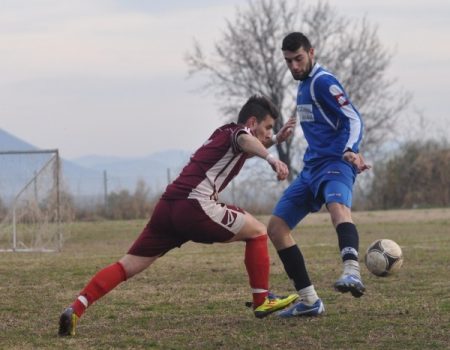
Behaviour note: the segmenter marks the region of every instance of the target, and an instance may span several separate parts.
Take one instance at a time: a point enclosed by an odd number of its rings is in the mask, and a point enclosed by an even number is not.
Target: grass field
[[[385,278],[371,276],[364,267],[362,273],[367,289],[366,295],[359,299],[336,293],[331,286],[341,271],[336,237],[325,214],[316,214],[307,219],[293,234],[303,249],[312,280],[326,307],[326,314],[320,317],[280,320],[273,315],[265,319],[257,320],[243,304],[250,299],[243,259],[244,243],[204,245],[190,243],[169,253],[140,275],[121,285],[90,308],[80,320],[77,337],[60,339],[56,335],[59,316],[64,307],[70,304],[78,292],[98,269],[120,258],[144,225],[144,221],[75,223],[68,228],[63,253],[0,253],[0,349],[99,349],[118,348],[137,349],[144,348],[167,349],[450,349],[450,209],[354,213],[360,232],[361,251],[376,238],[391,238],[401,245],[405,258],[404,265],[399,274]],[[274,249],[270,244],[272,261],[271,272],[271,286],[276,293],[293,292]]]

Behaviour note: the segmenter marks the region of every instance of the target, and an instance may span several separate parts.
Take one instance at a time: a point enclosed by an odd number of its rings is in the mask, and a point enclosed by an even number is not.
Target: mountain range
[[[133,192],[138,181],[142,179],[154,194],[162,191],[170,180],[176,176],[190,157],[190,153],[186,151],[173,149],[154,153],[144,157],[135,157],[131,158],[108,156],[89,155],[69,160],[61,158],[62,173],[64,188],[75,197],[87,197],[98,196],[103,197],[106,191],[117,191],[125,189]],[[43,164],[49,155],[27,156],[26,160],[19,161],[17,157],[1,155],[0,160],[1,167],[0,184],[0,197],[4,198],[10,196],[22,186],[27,178],[31,179],[39,164]],[[39,148],[0,128],[0,152],[11,151],[37,151]]]

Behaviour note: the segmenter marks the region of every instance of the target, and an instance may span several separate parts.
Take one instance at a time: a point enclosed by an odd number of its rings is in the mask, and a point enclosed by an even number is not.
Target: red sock
[[[267,243],[267,235],[265,234],[246,241],[245,259],[245,263],[249,278],[250,285],[253,293],[253,307],[255,308],[262,304],[268,294],[269,280],[269,269],[270,262]]]
[[[117,285],[126,280],[126,273],[121,263],[117,262],[99,271],[90,281],[80,293],[78,297],[71,306],[78,317],[81,317],[87,307],[116,287]]]

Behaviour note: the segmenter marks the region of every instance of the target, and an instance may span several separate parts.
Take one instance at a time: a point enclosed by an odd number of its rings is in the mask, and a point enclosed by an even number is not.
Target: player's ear
[[[251,129],[255,127],[257,124],[257,118],[254,116],[250,116],[252,117],[248,118],[246,123],[245,126]]]

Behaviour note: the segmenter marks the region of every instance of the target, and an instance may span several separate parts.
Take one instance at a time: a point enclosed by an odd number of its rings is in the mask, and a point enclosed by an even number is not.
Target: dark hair
[[[269,115],[274,119],[278,119],[279,113],[278,108],[267,98],[264,96],[252,95],[247,101],[240,110],[237,123],[241,124],[245,124],[250,117],[255,116],[258,122],[263,121],[266,116]]]
[[[283,39],[282,46],[282,50],[285,51],[289,51],[294,52],[298,50],[301,46],[306,51],[310,50],[312,46],[309,40],[303,33],[297,32],[293,32],[289,34]]]

